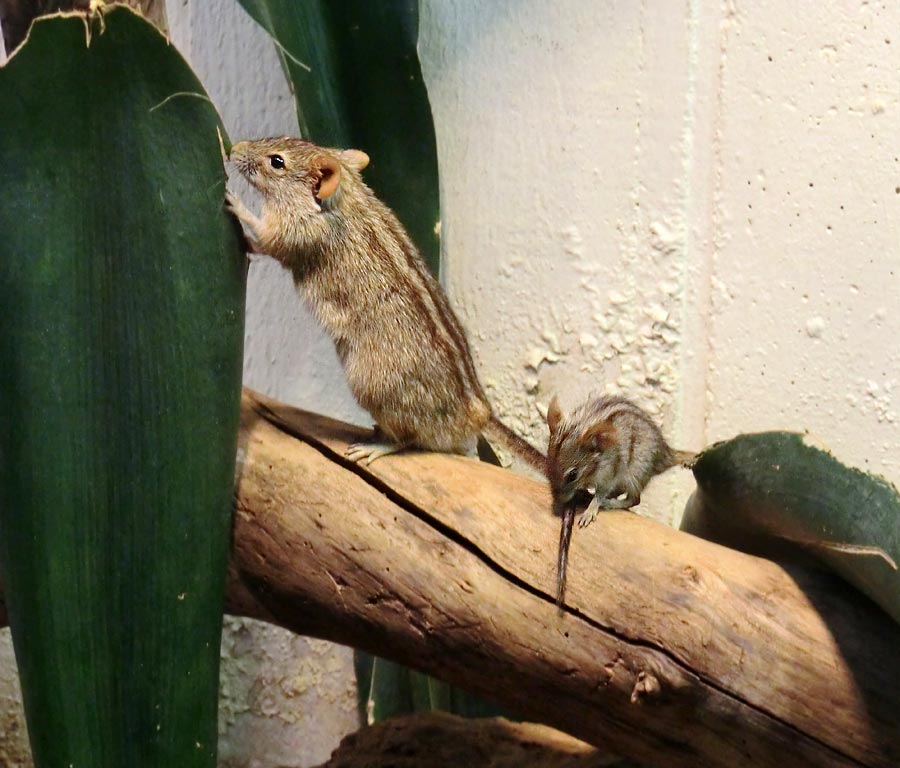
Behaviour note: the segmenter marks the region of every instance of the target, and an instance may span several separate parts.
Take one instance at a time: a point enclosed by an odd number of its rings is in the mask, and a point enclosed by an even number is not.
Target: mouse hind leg
[[[345,457],[354,462],[367,466],[379,458],[404,451],[412,446],[412,440],[397,439],[400,436],[387,434],[377,423],[373,431],[373,437],[371,441],[363,441],[349,445],[344,453]]]
[[[356,463],[368,466],[377,459],[385,456],[401,452],[407,449],[407,445],[385,442],[372,442],[370,443],[356,443],[349,446],[344,453],[345,457]]]

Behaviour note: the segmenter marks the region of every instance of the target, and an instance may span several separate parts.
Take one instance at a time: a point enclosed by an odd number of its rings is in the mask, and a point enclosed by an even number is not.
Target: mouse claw
[[[252,213],[235,193],[226,187],[225,194],[225,205],[226,211],[235,216],[245,230],[244,234],[249,253],[263,253],[260,244],[260,234],[262,230],[261,221]]]
[[[234,214],[240,220],[247,218],[248,210],[240,198],[233,192],[229,189],[226,188],[225,195],[225,200],[226,208],[229,212]]]
[[[349,446],[345,451],[345,457],[356,463],[360,463],[365,466],[369,465],[377,459],[384,456],[396,453],[404,450],[404,446],[391,443],[381,442],[376,442],[372,443],[356,443]]]
[[[577,523],[579,528],[585,528],[595,521],[599,510],[597,509],[591,511],[585,510],[578,518]]]
[[[585,528],[594,522],[600,510],[600,503],[596,494],[592,499],[587,508],[579,516],[577,522],[579,528]]]

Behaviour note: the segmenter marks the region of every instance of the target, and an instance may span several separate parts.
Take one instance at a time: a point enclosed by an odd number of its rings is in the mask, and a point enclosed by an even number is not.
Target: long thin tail
[[[561,518],[561,524],[557,566],[557,594],[556,603],[561,613],[562,611],[566,587],[567,563],[575,514],[575,504],[568,504],[563,510]]]
[[[483,430],[484,437],[489,441],[498,445],[546,476],[547,464],[546,456],[536,449],[492,415],[490,420]]]
[[[697,454],[691,451],[674,450],[672,451],[673,457],[673,466],[680,465],[686,468],[691,468],[695,462]]]

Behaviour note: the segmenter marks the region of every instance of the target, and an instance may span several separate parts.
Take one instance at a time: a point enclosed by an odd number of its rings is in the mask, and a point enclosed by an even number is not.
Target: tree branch
[[[433,768],[437,766],[464,766],[468,768],[602,768],[616,763],[585,743],[543,725],[510,722],[502,718],[465,719],[440,712],[432,712],[394,718],[348,735],[321,768]]]
[[[408,665],[504,703],[526,717],[553,725],[586,741],[659,767],[895,766],[900,757],[900,628],[861,596],[827,574],[791,569],[721,547],[629,513],[609,513],[572,541],[567,611],[560,617],[553,602],[557,529],[545,485],[463,457],[417,453],[382,458],[367,469],[343,460],[344,447],[365,434],[346,425],[292,409],[248,391],[244,395],[238,469],[240,475],[228,607],[232,613],[263,619],[298,632],[352,645]]]

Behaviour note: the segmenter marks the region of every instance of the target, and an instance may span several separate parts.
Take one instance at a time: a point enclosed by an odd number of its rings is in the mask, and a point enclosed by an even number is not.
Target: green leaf
[[[376,193],[395,211],[435,274],[439,263],[439,238],[435,231],[439,218],[439,189],[435,135],[429,102],[416,49],[418,32],[418,0],[391,0],[385,3],[368,0],[240,0],[244,8],[275,40],[295,95],[301,136],[318,144],[365,150],[372,159],[363,176]]]
[[[245,263],[236,227],[223,210],[224,177],[216,131],[220,121],[196,78],[175,50],[152,26],[130,11],[119,8],[88,24],[79,16],[39,20],[27,41],[0,72],[0,508],[0,558],[33,753],[37,768],[212,768],[216,762],[218,664],[240,394]]]
[[[467,717],[490,717],[497,716],[514,717],[503,707],[428,676],[384,659],[360,652],[355,652],[355,661],[362,722],[375,723],[394,717],[417,712],[444,711]]]
[[[421,703],[421,693],[417,696],[413,679],[414,673],[400,665],[382,658],[372,657],[371,676],[366,706],[367,722],[376,723],[399,715],[430,708]]]
[[[743,435],[715,445],[700,454],[693,469],[699,488],[685,515],[682,529],[730,546],[778,558],[802,559],[811,557],[845,578],[900,622],[900,497],[896,489],[883,479],[846,466],[805,435],[783,431]]]

